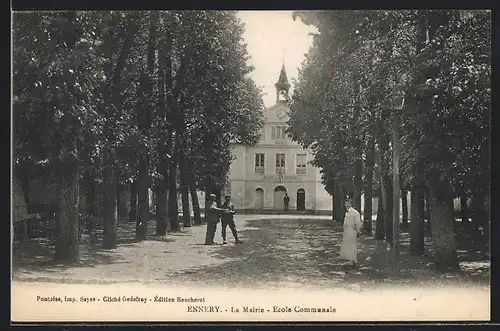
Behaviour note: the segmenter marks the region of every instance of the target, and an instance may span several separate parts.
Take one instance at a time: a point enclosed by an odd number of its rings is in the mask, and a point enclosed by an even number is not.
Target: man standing
[[[226,195],[225,201],[221,208],[225,209],[222,215],[222,230],[221,234],[223,239],[223,244],[227,244],[226,237],[226,229],[228,225],[230,229],[235,239],[235,243],[240,244],[244,242],[240,240],[239,241],[237,232],[234,221],[234,217],[235,211],[234,206],[231,202],[231,197]]]
[[[284,201],[284,210],[287,211],[289,210],[289,203],[290,199],[288,195],[287,194],[286,192],[285,195],[283,199]]]
[[[225,209],[217,207],[216,198],[216,194],[210,194],[210,206],[208,210],[207,221],[206,237],[205,241],[205,245],[212,245],[216,244],[214,241],[215,231],[216,233],[217,224],[219,221],[219,213]]]
[[[345,206],[347,210],[345,216],[343,227],[343,232],[341,248],[340,253],[340,259],[348,261],[348,266],[352,267],[356,267],[357,263],[357,236],[361,233],[362,229],[362,225],[360,215],[360,213],[352,207],[352,203],[351,199],[347,198],[345,202]]]

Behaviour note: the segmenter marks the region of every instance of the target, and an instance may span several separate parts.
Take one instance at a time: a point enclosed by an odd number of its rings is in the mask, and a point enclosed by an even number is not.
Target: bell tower
[[[279,77],[278,81],[275,85],[276,89],[276,103],[278,103],[281,101],[286,101],[284,95],[288,96],[290,85],[288,81],[284,63],[283,63]]]

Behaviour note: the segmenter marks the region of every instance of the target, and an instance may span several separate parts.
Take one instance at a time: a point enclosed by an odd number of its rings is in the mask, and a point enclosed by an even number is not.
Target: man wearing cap
[[[217,224],[219,221],[219,216],[220,212],[224,211],[224,209],[217,207],[216,198],[216,194],[210,194],[210,206],[208,210],[207,221],[207,227],[206,234],[205,245],[212,245],[216,244],[214,241],[215,231],[216,233]]]
[[[227,244],[226,237],[226,229],[228,225],[230,229],[235,239],[235,243],[238,244],[244,243],[238,239],[238,236],[234,221],[234,217],[235,211],[234,206],[231,202],[231,196],[225,196],[225,201],[221,208],[226,209],[222,214],[221,221],[222,219],[222,229],[221,233],[223,240],[223,244]]]
[[[345,201],[345,206],[347,210],[345,215],[343,227],[343,232],[341,248],[340,253],[340,259],[349,261],[348,262],[347,266],[354,267],[357,265],[357,240],[358,234],[360,234],[362,230],[362,225],[360,215],[360,213],[352,207],[352,201],[349,197]]]

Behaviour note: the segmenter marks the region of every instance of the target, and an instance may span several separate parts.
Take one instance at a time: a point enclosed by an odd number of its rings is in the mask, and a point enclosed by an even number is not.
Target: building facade
[[[252,211],[273,210],[279,211],[284,209],[284,195],[289,194],[289,210],[317,212],[323,211],[332,212],[332,198],[326,191],[321,182],[320,169],[309,164],[313,157],[310,151],[306,150],[286,136],[285,132],[288,119],[288,107],[282,98],[284,94],[288,94],[289,85],[284,67],[283,65],[276,87],[276,104],[265,110],[265,124],[262,130],[260,143],[253,147],[234,145],[232,151],[234,159],[231,165],[226,193],[230,194],[236,209]]]

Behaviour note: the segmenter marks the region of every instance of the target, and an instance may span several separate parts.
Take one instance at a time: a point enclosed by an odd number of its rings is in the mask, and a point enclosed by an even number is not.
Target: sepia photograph
[[[11,323],[38,322],[319,322],[490,321],[491,292],[490,233],[491,179],[491,12],[487,10],[268,10],[12,11],[11,270]]]

